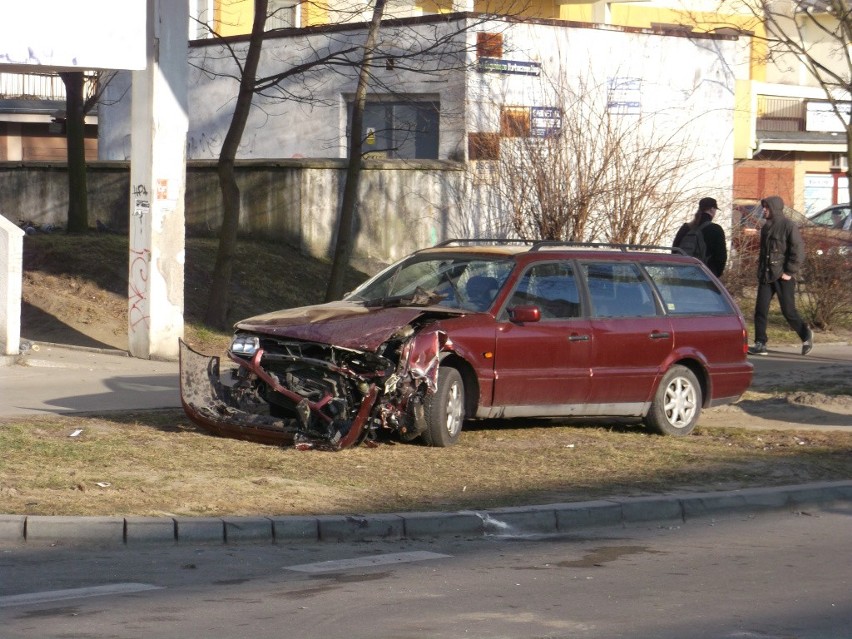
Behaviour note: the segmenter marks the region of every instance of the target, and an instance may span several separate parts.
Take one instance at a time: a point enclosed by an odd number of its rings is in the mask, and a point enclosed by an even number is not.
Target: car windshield
[[[384,270],[351,293],[346,299],[352,301],[362,301],[370,305],[437,305],[464,310],[481,312],[489,308],[511,272],[514,262],[510,259],[457,256],[426,257],[421,256],[403,261]]]

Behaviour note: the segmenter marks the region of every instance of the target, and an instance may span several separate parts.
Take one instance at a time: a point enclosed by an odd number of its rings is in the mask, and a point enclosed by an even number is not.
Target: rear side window
[[[534,305],[539,307],[542,319],[565,319],[579,317],[581,313],[580,301],[573,271],[569,262],[550,262],[532,265],[522,276],[507,306]]]
[[[610,261],[609,263],[590,263],[584,265],[592,306],[593,317],[603,318],[610,317],[648,317],[655,316],[657,312],[651,287],[642,275],[636,264]]]
[[[730,314],[733,310],[724,295],[704,271],[697,266],[685,264],[645,264],[644,268],[657,288],[668,313],[674,315],[703,314]]]

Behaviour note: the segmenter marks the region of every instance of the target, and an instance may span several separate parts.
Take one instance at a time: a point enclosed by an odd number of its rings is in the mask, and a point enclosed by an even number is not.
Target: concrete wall
[[[359,257],[387,262],[461,231],[462,227],[453,223],[455,206],[465,173],[463,164],[437,161],[415,161],[402,164],[388,161],[369,161],[362,175],[361,204],[356,224],[358,232],[355,250]],[[282,160],[265,162],[237,162],[237,170],[242,199],[240,230],[243,234],[282,240],[299,247],[304,253],[320,257],[330,257],[345,164],[342,160]],[[66,226],[68,204],[66,167],[55,163],[0,163],[0,213],[15,224],[24,219],[44,225]],[[88,166],[89,215],[92,228],[98,219],[117,232],[127,232],[129,225],[129,167],[127,162],[95,162]],[[216,233],[221,223],[221,198],[215,162],[188,162],[185,207],[187,234],[194,235]]]

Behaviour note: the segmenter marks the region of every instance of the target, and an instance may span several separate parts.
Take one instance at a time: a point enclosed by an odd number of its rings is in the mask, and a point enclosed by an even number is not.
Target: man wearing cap
[[[677,233],[672,246],[679,247],[683,239],[690,230],[697,229],[703,236],[706,251],[703,260],[711,272],[718,277],[722,275],[727,261],[727,243],[725,233],[721,226],[712,221],[718,211],[716,199],[709,197],[704,197],[699,200],[697,212],[691,221],[683,225]]]

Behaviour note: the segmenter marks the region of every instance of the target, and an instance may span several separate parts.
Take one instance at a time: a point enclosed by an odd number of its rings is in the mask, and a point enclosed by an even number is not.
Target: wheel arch
[[[676,365],[680,365],[689,369],[695,376],[699,383],[702,396],[701,408],[709,408],[711,385],[709,373],[704,363],[700,360],[694,357],[684,357],[673,362],[670,367]]]
[[[464,386],[465,400],[465,413],[467,420],[475,415],[478,407],[479,390],[479,382],[473,367],[463,358],[452,352],[447,352],[442,355],[441,362],[441,366],[449,366],[458,370],[461,375]]]

